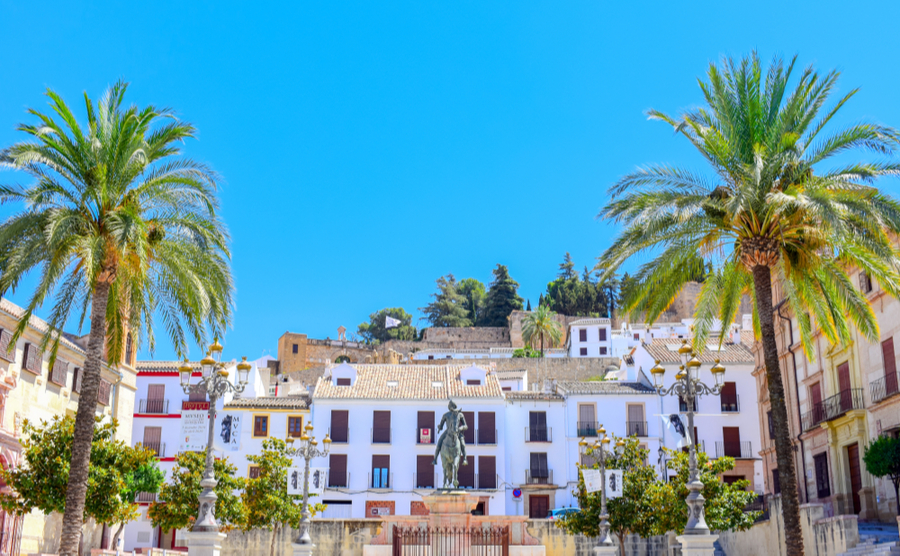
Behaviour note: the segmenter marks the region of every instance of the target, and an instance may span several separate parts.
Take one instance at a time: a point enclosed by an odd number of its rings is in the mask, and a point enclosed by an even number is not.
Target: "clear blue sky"
[[[96,97],[119,77],[131,82],[130,101],[170,106],[200,129],[199,140],[187,143],[186,154],[212,164],[227,180],[220,194],[233,240],[233,264],[237,285],[235,326],[225,339],[226,356],[260,356],[287,330],[334,338],[341,324],[353,331],[373,310],[399,305],[418,316],[440,274],[489,280],[495,263],[507,264],[524,297],[535,303],[567,250],[579,266],[592,265],[615,231],[595,218],[608,186],[619,176],[646,162],[672,162],[703,168],[700,159],[663,124],[645,120],[648,107],[673,112],[700,102],[696,79],[714,59],[758,49],[763,57],[799,54],[801,63],[842,70],[841,92],[860,86],[862,91],[844,111],[845,122],[865,117],[900,127],[897,20],[900,4],[879,2],[607,2],[593,1],[439,2],[155,2],[149,3],[0,2],[0,146],[22,138],[14,130],[30,106],[44,106],[43,89],[50,86],[77,105],[84,90]],[[156,358],[172,358],[172,348],[162,340]],[[23,289],[10,297],[24,305],[29,293]],[[1,172],[2,182],[16,179],[10,172]]]

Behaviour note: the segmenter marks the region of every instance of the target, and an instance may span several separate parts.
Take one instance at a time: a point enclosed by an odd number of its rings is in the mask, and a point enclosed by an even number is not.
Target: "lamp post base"
[[[315,545],[313,544],[303,544],[293,543],[293,556],[312,556]]]
[[[186,535],[189,556],[220,556],[223,541],[227,536],[225,533],[201,531],[202,532],[187,531]]]
[[[718,535],[710,534],[708,535],[681,535],[675,538],[681,544],[682,556],[714,556],[715,552],[715,542],[718,538]]]
[[[600,546],[593,548],[593,556],[617,556],[619,552],[617,546],[613,545],[608,545],[606,546]]]

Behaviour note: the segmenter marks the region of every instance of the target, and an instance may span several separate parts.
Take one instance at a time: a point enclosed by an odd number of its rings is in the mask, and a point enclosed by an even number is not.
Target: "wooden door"
[[[347,454],[331,454],[329,462],[328,483],[328,487],[349,487],[347,479]]]
[[[882,343],[882,348],[884,364],[885,382],[885,391],[884,395],[888,396],[898,392],[898,379],[895,352],[893,342],[893,338],[889,338]]]
[[[840,412],[845,412],[852,409],[852,397],[851,384],[849,370],[849,363],[844,362],[838,368],[838,382],[840,397]]]
[[[348,432],[349,412],[346,410],[331,410],[331,429],[330,427],[331,440],[334,442],[344,443],[348,442]]]
[[[813,415],[814,424],[822,421],[825,419],[821,393],[821,388],[820,383],[817,382],[812,384],[809,389]]]
[[[372,455],[372,472],[370,484],[371,488],[390,488],[390,455]]]
[[[497,433],[494,412],[478,412],[478,444],[492,445],[497,443]]]
[[[148,392],[146,412],[149,413],[164,413],[163,408],[165,396],[165,384],[153,384],[148,386]]]
[[[478,488],[483,489],[493,489],[497,488],[496,463],[495,456],[478,456]]]
[[[859,514],[861,510],[861,506],[859,492],[862,488],[859,452],[858,444],[854,443],[847,447],[848,464],[849,464],[850,485],[853,503],[853,509],[854,513]]]
[[[728,457],[739,458],[741,457],[741,450],[740,429],[737,427],[723,427],[723,455]]]
[[[640,437],[647,436],[646,431],[646,424],[644,418],[644,409],[643,405],[635,404],[631,404],[627,406],[627,435],[630,436],[635,435]]]
[[[529,519],[544,519],[548,517],[549,511],[549,495],[535,495],[533,494],[529,496]]]
[[[434,457],[430,455],[418,455],[416,461],[416,467],[415,488],[435,488],[435,467],[432,463]]]

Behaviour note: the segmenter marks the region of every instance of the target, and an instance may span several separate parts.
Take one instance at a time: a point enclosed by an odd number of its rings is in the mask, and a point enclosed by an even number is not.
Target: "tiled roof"
[[[496,375],[498,379],[502,380],[521,379],[526,375],[527,371],[526,369],[511,369],[509,370],[496,371]]]
[[[185,362],[176,360],[172,361],[161,361],[145,360],[136,362],[136,370],[140,373],[167,373],[178,372],[179,367]],[[188,364],[196,371],[201,370],[201,365],[199,361],[189,361]],[[226,367],[236,364],[236,360],[223,362]]]
[[[741,333],[741,341],[744,346],[751,347],[756,341],[753,330],[741,330],[740,335]]]
[[[460,371],[473,365],[469,363],[465,365],[374,365],[370,364],[350,365],[356,369],[357,375],[353,386],[334,386],[329,374],[318,379],[313,395],[313,399],[415,399],[422,400],[502,397],[502,391],[496,376],[487,373],[483,386],[469,386],[462,383],[459,377]],[[432,384],[440,382],[442,386],[436,387]]]
[[[701,362],[713,364],[716,358],[723,364],[734,363],[754,364],[754,357],[747,347],[742,344],[723,343],[722,350],[704,349],[699,356]],[[664,363],[681,363],[678,350],[681,344],[681,340],[665,338],[654,339],[650,342],[644,342],[643,346],[652,357]],[[714,346],[718,345],[718,339],[712,339],[706,343]]]
[[[24,317],[25,309],[13,303],[8,298],[0,298],[0,309],[15,318],[20,320]],[[73,350],[83,354],[86,353],[85,349],[79,344],[73,341],[74,335],[63,332],[59,343]],[[49,323],[38,317],[32,314],[29,320],[29,325],[36,330],[45,335],[50,329]]]
[[[506,391],[504,393],[507,399],[511,401],[527,401],[531,400],[536,401],[563,401],[565,400],[564,396],[554,392],[532,391]]]
[[[236,398],[223,407],[226,409],[308,409],[309,405],[309,399],[305,396],[285,396],[281,397]]]
[[[569,323],[569,327],[579,325],[583,326],[586,325],[607,325],[611,324],[610,319],[606,318],[586,318],[584,319],[580,319]]]
[[[612,381],[560,381],[557,385],[558,389],[565,394],[648,394],[655,395],[656,391],[652,388],[644,384],[636,382]]]

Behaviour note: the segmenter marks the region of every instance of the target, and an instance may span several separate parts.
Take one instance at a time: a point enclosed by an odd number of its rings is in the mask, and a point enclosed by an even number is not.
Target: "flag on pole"
[[[671,414],[666,421],[667,427],[675,432],[677,438],[679,438],[677,445],[677,448],[682,448],[691,445],[692,441],[691,435],[687,433],[686,428],[678,414]]]
[[[387,329],[400,326],[402,323],[399,319],[395,319],[389,316],[385,316],[385,328]]]

